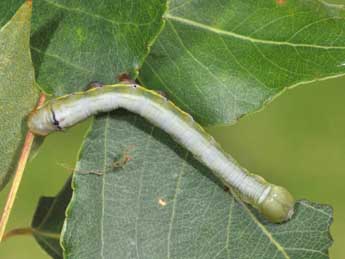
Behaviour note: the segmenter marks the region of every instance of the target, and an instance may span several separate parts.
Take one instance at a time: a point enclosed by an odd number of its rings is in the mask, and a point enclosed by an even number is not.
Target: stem
[[[17,229],[13,229],[7,232],[3,235],[2,241],[4,241],[14,236],[25,235],[32,235],[34,231],[33,230],[32,228],[15,228]]]
[[[2,241],[5,229],[16,197],[26,164],[29,156],[32,144],[34,139],[34,135],[29,130],[26,135],[24,143],[21,152],[18,162],[11,188],[9,192],[3,212],[1,216],[0,223],[0,242]],[[44,103],[45,99],[45,95],[41,94],[38,101],[37,107]]]

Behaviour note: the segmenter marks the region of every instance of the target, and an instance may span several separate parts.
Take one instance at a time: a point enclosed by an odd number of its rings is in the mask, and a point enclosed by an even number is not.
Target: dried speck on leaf
[[[167,205],[167,203],[164,199],[160,198],[158,201],[159,205],[163,207]]]

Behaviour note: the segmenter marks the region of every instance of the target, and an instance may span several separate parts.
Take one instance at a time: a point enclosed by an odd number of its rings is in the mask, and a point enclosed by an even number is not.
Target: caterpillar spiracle
[[[294,212],[294,200],[292,196],[285,188],[270,183],[257,175],[249,174],[235,163],[200,125],[194,121],[190,115],[180,109],[166,98],[156,92],[135,84],[117,84],[94,88],[87,91],[74,93],[51,100],[35,110],[29,115],[28,126],[32,133],[39,135],[44,135],[70,127],[92,115],[102,112],[106,112],[120,108],[124,108],[145,118],[153,124],[166,132],[196,157],[202,163],[212,170],[216,176],[220,178],[226,186],[234,188],[242,199],[256,208],[271,222],[280,223],[290,219]]]

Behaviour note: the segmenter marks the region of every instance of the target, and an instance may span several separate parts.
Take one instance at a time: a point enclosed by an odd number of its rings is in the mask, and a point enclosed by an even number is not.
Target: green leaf
[[[46,252],[54,258],[62,258],[62,251],[59,240],[65,216],[65,211],[68,204],[72,195],[71,182],[71,178],[69,178],[62,189],[56,197],[41,197],[37,206],[33,220],[31,225],[33,234],[37,241]]]
[[[87,137],[79,158],[72,185],[74,192],[71,202],[68,208],[62,242],[66,258],[182,258],[328,258],[328,249],[332,242],[328,232],[332,219],[332,210],[327,206],[319,205],[305,201],[298,202],[295,215],[288,223],[278,225],[269,223],[248,206],[235,200],[231,194],[225,191],[221,183],[189,153],[178,145],[165,133],[149,124],[141,117],[120,112],[104,115],[95,120],[92,130]],[[122,167],[110,169],[113,162],[121,159],[125,154],[132,158]],[[99,176],[95,172],[104,174]]]
[[[345,75],[345,7],[338,5],[331,5],[318,0],[285,0],[281,1],[253,0],[247,1],[237,0],[233,1],[223,0],[216,1],[200,0],[171,0],[167,11],[164,16],[166,24],[144,65],[140,75],[141,81],[157,89],[166,91],[169,97],[175,101],[177,105],[190,113],[200,122],[206,125],[232,123],[241,116],[257,110],[287,88],[310,82]]]
[[[8,0],[4,1],[0,1],[0,26],[2,26],[8,22],[11,18],[24,2],[24,0]]]
[[[37,91],[35,87],[34,69],[31,61],[29,43],[30,32],[31,4],[26,1],[20,8],[10,21],[1,28],[0,33],[0,115],[1,135],[0,148],[1,152],[0,161],[0,189],[2,189],[11,177],[27,130],[25,119],[27,115],[33,108],[38,98]]]
[[[31,46],[38,82],[47,91],[59,95],[85,89],[86,85],[91,81],[98,80],[104,83],[113,83],[121,73],[128,73],[135,77],[144,60],[153,41],[162,26],[162,16],[166,6],[165,0],[120,0],[116,1],[110,0],[99,1],[89,0],[59,0],[34,0],[33,31],[31,42]]]
[[[54,259],[58,259],[62,258],[62,251],[59,240],[65,217],[65,211],[68,204],[72,195],[71,182],[71,178],[69,178],[62,189],[56,197],[41,197],[37,206],[33,220],[31,226],[33,235],[42,248]]]

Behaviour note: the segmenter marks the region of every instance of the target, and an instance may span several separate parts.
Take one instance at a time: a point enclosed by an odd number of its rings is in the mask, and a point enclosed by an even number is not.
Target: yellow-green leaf
[[[0,189],[2,189],[9,179],[16,163],[18,156],[21,147],[27,130],[25,120],[26,116],[33,108],[38,97],[38,94],[35,85],[35,80],[34,71],[31,59],[29,43],[30,39],[30,24],[32,7],[30,2],[25,2],[19,9],[9,22],[4,25],[0,31],[0,135]]]

